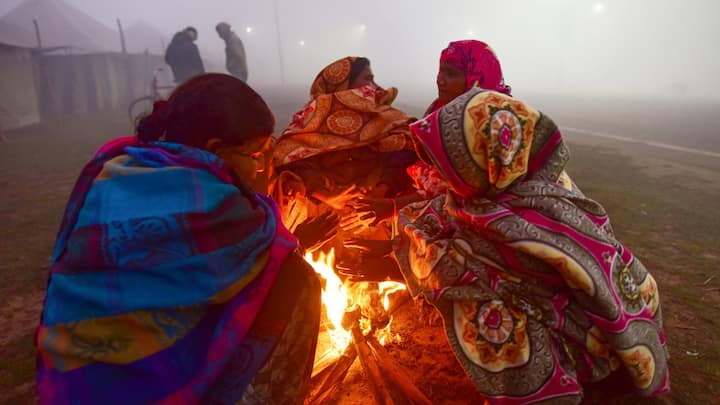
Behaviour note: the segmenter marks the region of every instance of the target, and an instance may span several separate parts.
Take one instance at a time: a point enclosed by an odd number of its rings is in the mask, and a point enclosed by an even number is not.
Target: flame
[[[322,292],[322,301],[329,323],[326,328],[338,355],[352,342],[352,333],[343,328],[342,321],[346,309],[356,304],[360,306],[364,315],[360,320],[360,326],[365,334],[371,333],[373,325],[371,317],[366,315],[381,310],[377,307],[381,303],[383,310],[388,311],[390,307],[390,295],[400,291],[406,290],[406,286],[400,282],[388,281],[377,283],[360,282],[350,285],[344,284],[336,274],[334,270],[335,256],[333,249],[328,253],[318,252],[315,258],[312,253],[306,253],[305,259],[326,282]],[[401,341],[400,335],[393,333],[390,328],[392,317],[390,317],[387,324],[381,329],[374,330],[375,336],[382,345]],[[373,306],[373,299],[379,299],[379,303]]]
[[[389,296],[394,293],[406,290],[406,286],[402,283],[391,281],[383,281],[385,282],[380,282],[378,287],[382,298],[384,310],[388,312],[390,303]],[[387,344],[392,342],[397,343],[401,342],[402,340],[400,335],[392,332],[391,328],[393,317],[391,316],[386,327],[375,332],[375,335],[380,344],[384,346]]]
[[[313,268],[325,281],[325,286],[322,291],[322,303],[325,308],[328,320],[330,321],[328,332],[336,349],[341,353],[350,343],[352,338],[351,333],[342,327],[342,319],[346,308],[352,305],[352,301],[347,291],[347,287],[343,284],[339,277],[335,274],[334,269],[335,258],[334,249],[327,253],[319,252],[316,260],[310,252],[306,253],[305,259]]]
[[[383,306],[386,311],[389,310],[389,296],[394,293],[406,290],[406,285],[398,282],[390,281],[379,282],[380,295],[383,297]]]

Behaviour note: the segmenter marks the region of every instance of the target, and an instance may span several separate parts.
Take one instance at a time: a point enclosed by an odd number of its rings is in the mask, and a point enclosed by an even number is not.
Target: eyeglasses
[[[218,147],[218,151],[222,150],[226,150],[229,154],[245,156],[255,160],[261,159],[265,154],[269,148],[271,143],[271,139],[269,137],[262,145],[259,150],[252,152],[248,152],[242,149],[248,148],[249,144],[241,145],[221,145]]]
[[[238,155],[251,158],[251,159],[258,160],[265,155],[265,151],[263,150],[252,152],[247,152],[240,149],[240,146],[231,146],[225,145],[219,147],[217,151],[224,151],[229,154],[234,155]]]

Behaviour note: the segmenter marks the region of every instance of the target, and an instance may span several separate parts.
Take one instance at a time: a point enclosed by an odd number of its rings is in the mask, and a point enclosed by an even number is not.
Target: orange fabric
[[[349,89],[350,85],[350,76],[353,64],[358,57],[345,57],[332,63],[323,69],[316,77],[311,87],[310,93],[312,97],[325,94],[329,94],[340,91]]]
[[[277,143],[273,157],[273,163],[275,167],[311,157],[323,153],[368,146],[380,152],[389,152],[413,148],[408,125],[415,119],[390,105],[397,96],[397,91],[394,87],[387,90],[374,85],[369,85],[354,89],[348,89],[350,72],[355,57],[348,57],[339,60],[325,68],[317,77],[311,89],[312,98],[301,110],[294,114],[292,122],[283,132]]]

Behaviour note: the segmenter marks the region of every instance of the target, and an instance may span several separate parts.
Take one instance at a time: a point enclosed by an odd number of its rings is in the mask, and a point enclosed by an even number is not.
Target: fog
[[[213,29],[218,21],[228,21],[244,41],[247,50],[251,84],[262,86],[283,84],[294,87],[308,87],[315,74],[332,60],[349,54],[370,57],[379,85],[400,87],[401,95],[432,97],[439,53],[452,40],[472,38],[487,41],[499,56],[508,82],[517,93],[619,95],[661,98],[680,95],[684,98],[720,100],[720,52],[717,43],[720,38],[720,25],[715,21],[720,12],[720,2],[713,0],[603,0],[530,0],[505,2],[474,0],[453,0],[443,1],[407,0],[350,2],[345,0],[205,0],[201,1],[147,0],[102,1],[94,0],[63,0],[115,30],[116,17],[127,26],[142,20],[169,36],[190,24],[198,29],[201,54],[212,69],[221,70],[223,65],[223,44]],[[23,0],[3,0],[0,4],[0,16],[20,4]],[[285,74],[281,75],[280,54]]]

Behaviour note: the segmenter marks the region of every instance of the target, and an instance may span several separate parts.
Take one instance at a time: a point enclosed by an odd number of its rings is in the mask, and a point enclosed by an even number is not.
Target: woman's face
[[[350,84],[350,89],[353,89],[365,86],[365,85],[374,84],[374,75],[370,66],[371,65],[367,65]]]
[[[265,170],[265,156],[270,147],[272,137],[268,135],[252,139],[240,145],[222,145],[217,147],[215,153],[229,164],[237,176],[244,182],[249,183],[256,179],[257,175]]]
[[[451,101],[465,92],[466,88],[466,80],[464,72],[460,69],[445,62],[441,62],[439,72],[437,77],[438,97],[439,101],[446,103]]]

